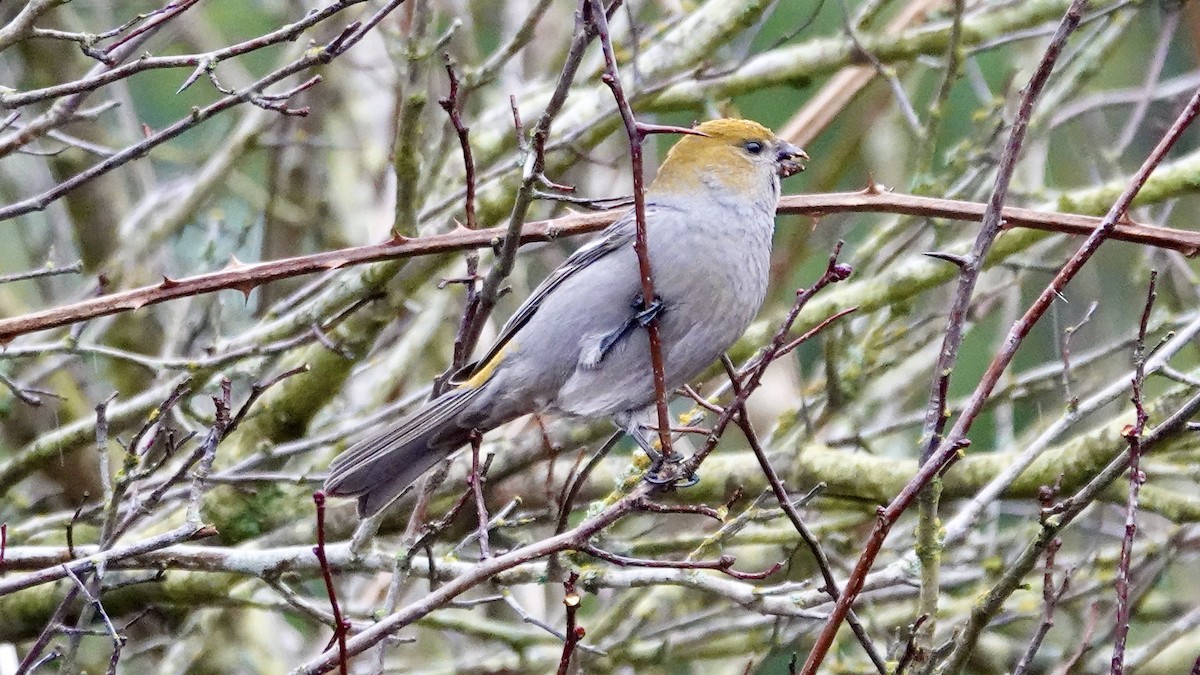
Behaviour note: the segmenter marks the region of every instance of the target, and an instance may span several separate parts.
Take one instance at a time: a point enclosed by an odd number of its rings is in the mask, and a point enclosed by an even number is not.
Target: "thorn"
[[[165,275],[162,275],[162,281],[160,285],[161,288],[170,288],[178,286],[178,282],[172,279]]]
[[[234,255],[231,254],[229,262],[224,269],[237,269],[245,266],[245,264],[241,261]]]
[[[194,83],[199,77],[203,73],[209,68],[210,59],[202,59],[194,70],[185,80],[177,90],[176,95],[180,94]]]
[[[869,195],[877,195],[887,191],[887,187],[875,181],[873,174],[868,173],[868,181],[867,185],[862,192]]]
[[[669,125],[648,124],[638,122],[636,126],[638,133],[642,135],[658,134],[663,133],[674,133],[704,137],[710,137],[710,135],[693,128]]]
[[[1116,222],[1119,224],[1130,225],[1136,224],[1134,220],[1129,215],[1128,211],[1122,211],[1118,218]]]
[[[397,245],[401,245],[407,242],[409,238],[392,229],[391,234],[391,238],[384,244],[393,246]]]
[[[250,280],[232,285],[231,288],[240,291],[244,296],[246,302],[248,303],[250,293],[257,287],[258,282]]]
[[[944,252],[928,251],[922,254],[926,256],[952,263],[960,268],[964,268],[970,265],[972,261],[971,257]]]

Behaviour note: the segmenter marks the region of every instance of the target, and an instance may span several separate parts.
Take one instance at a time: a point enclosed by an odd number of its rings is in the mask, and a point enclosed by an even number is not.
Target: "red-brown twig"
[[[1149,319],[1156,297],[1156,271],[1151,270],[1147,295],[1140,321],[1138,335],[1134,349],[1134,373],[1131,399],[1135,409],[1135,422],[1123,429],[1122,434],[1128,444],[1129,485],[1124,528],[1115,581],[1116,603],[1113,652],[1110,671],[1114,675],[1121,675],[1124,671],[1125,649],[1131,611],[1129,593],[1132,550],[1137,528],[1136,522],[1140,488],[1146,478],[1140,469],[1140,459],[1142,452],[1142,440],[1148,420],[1148,414],[1143,403],[1142,391],[1145,376],[1146,340]]]
[[[916,642],[916,636],[921,626],[928,620],[929,616],[924,613],[916,618],[914,622],[907,627],[908,637],[905,643],[905,649],[897,663],[894,671],[896,675],[902,675],[915,656],[917,651]],[[792,660],[793,672],[794,668],[795,655],[793,654]]]
[[[483,495],[483,487],[484,477],[480,464],[480,449],[483,435],[477,430],[472,430],[469,436],[469,442],[472,453],[471,473],[468,479],[474,499],[478,521],[478,535],[481,558],[485,559],[491,557],[488,528],[489,518]]]
[[[475,198],[476,183],[475,168],[469,137],[469,128],[462,119],[465,92],[460,92],[460,82],[449,54],[444,54],[445,66],[448,75],[449,89],[447,96],[439,99],[438,104],[446,112],[458,138],[463,156],[465,176],[465,207],[466,227],[472,230],[476,229]]]
[[[1058,604],[1068,589],[1070,580],[1069,576],[1064,576],[1062,583],[1056,587],[1054,583],[1054,574],[1055,557],[1061,545],[1061,539],[1055,538],[1047,545],[1043,578],[1043,609],[1042,620],[1039,624],[1024,653],[1013,671],[1013,675],[1024,675],[1028,670],[1046,635],[1054,624],[1054,614]]]
[[[466,92],[460,88],[460,82],[449,54],[444,54],[445,66],[449,81],[449,91],[447,96],[439,99],[439,104],[447,114],[459,140],[464,164],[465,196],[464,205],[467,230],[477,230],[476,213],[476,170],[469,138],[469,128],[462,119],[463,100]],[[468,251],[466,258],[466,275],[463,283],[466,289],[466,299],[459,327],[455,337],[453,355],[450,367],[435,381],[433,395],[438,395],[444,391],[450,379],[466,362],[474,345],[468,343],[468,337],[478,315],[482,297],[477,284],[479,257],[474,251]]]
[[[326,557],[325,550],[325,507],[326,497],[324,493],[319,490],[313,493],[312,498],[316,507],[316,544],[313,548],[313,552],[319,561],[330,604],[335,625],[331,643],[325,647],[327,650],[335,640],[338,646],[338,662],[340,673],[346,675],[348,671],[348,657],[346,635],[350,627],[350,622],[342,616],[334,584],[332,571]]]
[[[790,330],[801,311],[818,292],[827,286],[847,279],[852,273],[852,266],[837,262],[843,243],[839,241],[830,257],[825,271],[811,287],[797,290],[795,302],[773,336],[772,341],[744,366],[739,374],[741,390],[723,410],[714,423],[706,443],[680,466],[679,476],[690,476],[713,450],[727,427],[748,398],[758,387],[767,368],[787,343]]]
[[[1023,315],[1011,328],[1000,351],[994,358],[954,426],[931,457],[886,508],[881,510],[875,527],[847,583],[847,589],[831,614],[802,671],[808,675],[814,675],[831,646],[838,627],[861,589],[867,574],[892,526],[915,498],[959,451],[959,444],[969,430],[1024,338],[1063,289],[1110,235],[1117,221],[1126,211],[1153,171],[1200,111],[1200,91],[1198,91],[1146,159],[1098,226]],[[1064,21],[1078,19],[1080,1],[1072,4]]]
[[[575,586],[579,576],[577,572],[571,571],[564,583],[564,596],[563,601],[566,611],[566,623],[564,644],[562,654],[557,672],[558,675],[567,675],[571,659],[578,643],[586,634],[585,628],[577,625],[577,613],[581,602],[581,598]]]
[[[736,419],[762,470],[769,483],[779,505],[810,551],[822,576],[825,591],[835,603],[841,592],[828,558],[814,533],[807,527],[791,499],[782,480],[772,466],[752,425],[743,402],[739,404]],[[882,655],[875,649],[868,632],[852,611],[847,619],[856,637],[881,675],[886,675],[888,667]],[[737,381],[737,374],[733,364],[727,356],[722,356],[722,362],[736,397],[743,392]]]
[[[504,282],[512,272],[518,247],[527,240],[525,236],[530,227],[525,221],[530,207],[536,197],[536,188],[545,178],[545,149],[553,122],[562,109],[583,58],[586,48],[595,36],[590,24],[582,19],[582,12],[577,12],[575,28],[570,45],[554,89],[531,134],[528,144],[519,142],[525,153],[521,184],[517,191],[507,225],[497,230],[488,231],[487,247],[493,247],[497,238],[501,243],[494,262],[479,291],[477,308],[471,322],[462,333],[462,351],[469,354],[473,351],[487,320],[501,294]],[[519,116],[514,103],[514,122],[520,127]]]
[[[1035,105],[1069,37],[1079,23],[1087,0],[1076,0],[1066,12],[1030,80],[1023,90],[1016,115],[997,167],[995,182],[989,198],[980,229],[969,254],[961,261],[957,286],[947,317],[941,345],[933,368],[921,437],[922,449],[919,460],[923,465],[931,459],[940,446],[950,417],[947,413],[947,394],[967,325],[967,316],[987,254],[1001,232],[1001,213]],[[916,551],[921,569],[918,611],[932,617],[917,636],[917,663],[923,665],[926,661],[933,634],[936,629],[941,550],[937,540],[938,490],[921,487]],[[819,647],[832,638],[833,629],[827,625],[817,643]],[[805,667],[806,673],[820,663],[811,653]],[[938,471],[929,480],[935,483]]]
[[[633,183],[634,210],[636,226],[635,249],[638,260],[644,310],[648,310],[656,298],[647,241],[642,145],[647,134],[652,132],[649,126],[638,123],[623,90],[603,3],[599,0],[588,0],[584,10],[588,19],[595,27],[595,31],[601,43],[605,61],[605,71],[601,78],[613,94],[628,137]],[[657,318],[653,318],[645,327],[648,340],[653,379],[659,439],[663,458],[668,459],[672,455],[670,424],[662,349]],[[621,3],[617,0],[612,9]]]

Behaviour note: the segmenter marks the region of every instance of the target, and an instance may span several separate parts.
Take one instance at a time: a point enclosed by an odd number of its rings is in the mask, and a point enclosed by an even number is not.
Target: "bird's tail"
[[[323,488],[327,494],[345,497],[358,497],[358,516],[365,517],[377,513],[406,492],[415,480],[442,459],[466,443],[472,428],[462,428],[457,422],[457,417],[484,388],[480,387],[460,387],[445,393],[391,426],[360,441],[334,459]]]

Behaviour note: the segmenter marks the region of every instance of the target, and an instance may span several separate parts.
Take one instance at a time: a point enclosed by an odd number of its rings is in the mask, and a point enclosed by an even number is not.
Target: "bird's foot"
[[[666,464],[677,465],[684,463],[684,457],[678,453],[672,453],[667,459],[657,452],[650,452],[651,466],[643,477],[646,482],[656,485],[668,485],[675,489],[691,487],[699,482],[699,474],[694,472],[686,476],[677,475],[673,470],[667,476],[661,473]]]
[[[661,296],[656,296],[653,301],[647,305],[644,301],[642,294],[640,292],[634,299],[631,305],[637,312],[633,317],[641,327],[646,327],[660,314],[664,306]]]

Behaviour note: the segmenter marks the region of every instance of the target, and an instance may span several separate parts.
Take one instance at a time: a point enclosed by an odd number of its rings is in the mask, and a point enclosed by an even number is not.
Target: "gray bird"
[[[332,461],[324,489],[331,496],[357,497],[359,516],[374,515],[405,493],[414,481],[443,458],[466,444],[473,429],[483,433],[526,414],[547,411],[588,418],[609,417],[654,457],[647,430],[655,400],[646,324],[657,317],[668,392],[697,376],[739,338],[759,310],[766,294],[775,211],[780,197],[780,179],[803,169],[807,154],[754,121],[721,118],[701,124],[672,147],[646,195],[647,242],[657,299],[645,307],[634,241],[636,228],[632,210],[606,229],[597,240],[574,253],[542,282],[503,327],[495,343],[457,385],[397,422],[353,445]]]

